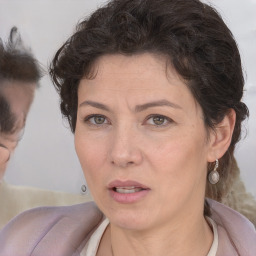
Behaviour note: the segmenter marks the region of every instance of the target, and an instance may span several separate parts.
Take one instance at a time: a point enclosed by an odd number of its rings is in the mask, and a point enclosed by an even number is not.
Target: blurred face
[[[5,99],[8,103],[10,107],[10,111],[7,115],[11,116],[13,121],[12,125],[13,127],[12,131],[5,131],[0,134],[0,178],[2,177],[6,168],[6,164],[9,159],[11,153],[13,152],[22,136],[25,125],[26,119],[29,109],[34,97],[35,83],[7,82],[3,82],[1,90],[1,94]]]
[[[118,55],[109,55],[101,57],[95,65],[97,75],[93,80],[84,79],[80,81],[78,92],[78,107],[75,140],[76,150],[91,192],[98,206],[109,219],[112,225],[128,229],[144,230],[183,221],[185,216],[191,219],[199,214],[203,216],[203,207],[209,146],[206,129],[204,125],[202,111],[189,90],[171,67],[166,68],[166,60],[148,53],[129,57]]]
[[[0,182],[4,174],[6,167],[8,161],[10,156],[10,151],[2,144],[0,144]]]

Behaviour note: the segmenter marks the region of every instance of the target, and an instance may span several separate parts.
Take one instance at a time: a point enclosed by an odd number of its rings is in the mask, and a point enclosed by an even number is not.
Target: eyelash
[[[168,126],[169,124],[175,122],[172,119],[163,115],[156,114],[153,114],[149,115],[146,119],[146,121],[148,121],[153,118],[157,118],[164,119],[164,124],[158,124],[160,125],[154,124],[149,124],[152,126],[159,128]]]
[[[101,127],[105,125],[111,124],[111,122],[109,122],[106,116],[98,114],[93,114],[84,118],[84,122],[87,123],[92,126],[97,127]],[[163,119],[164,121],[164,123],[162,124],[150,124],[148,125],[153,126],[159,128],[168,126],[169,124],[175,122],[172,119],[163,115],[156,114],[152,114],[148,116],[143,123],[145,123],[149,121],[150,119],[155,118]],[[98,118],[96,117],[103,118],[104,120],[104,122],[100,124],[98,124],[95,122],[95,118]],[[94,118],[94,122],[90,121],[90,120]],[[108,123],[105,122],[107,121]]]
[[[84,122],[87,123],[92,126],[101,127],[106,124],[105,122],[107,119],[107,117],[103,115],[97,114],[94,114],[90,115],[86,117],[85,116]],[[105,118],[104,123],[100,124],[95,123],[91,123],[93,122],[89,120],[97,117],[104,118],[104,120]]]

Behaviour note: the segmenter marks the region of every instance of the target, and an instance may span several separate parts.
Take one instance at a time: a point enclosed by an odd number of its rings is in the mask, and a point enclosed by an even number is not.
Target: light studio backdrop
[[[48,189],[65,191],[75,193],[80,193],[80,188],[85,182],[74,148],[73,136],[69,130],[67,122],[63,121],[59,108],[59,98],[47,74],[41,81],[41,86],[37,92],[35,99],[28,117],[24,136],[10,162],[5,179],[12,184],[33,186]],[[99,6],[103,4],[103,0],[0,0],[0,35],[3,39],[7,39],[10,28],[14,25],[18,27],[26,43],[31,46],[35,55],[46,70],[55,52],[73,31],[77,22],[86,16]],[[243,179],[249,191],[256,197],[256,69],[256,0],[209,0],[217,8],[229,26],[237,41],[241,52],[243,64],[246,73],[246,90],[244,99],[250,110],[250,119],[245,123],[243,134],[247,133],[246,137],[239,144],[236,151],[236,155]]]

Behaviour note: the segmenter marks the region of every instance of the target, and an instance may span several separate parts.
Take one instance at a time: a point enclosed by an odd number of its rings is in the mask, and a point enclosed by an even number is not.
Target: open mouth
[[[123,204],[127,204],[134,203],[138,202],[144,198],[148,195],[151,189],[147,186],[140,183],[136,181],[129,180],[123,181],[119,180],[115,180],[108,184],[108,190],[110,191],[110,195],[112,199],[113,199],[117,202]]]
[[[114,187],[113,190],[118,193],[125,194],[127,194],[139,192],[145,190],[146,190],[146,189],[139,187],[131,186],[129,187]]]

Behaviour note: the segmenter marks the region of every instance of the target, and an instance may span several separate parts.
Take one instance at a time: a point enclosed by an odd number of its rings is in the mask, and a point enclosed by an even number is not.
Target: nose
[[[113,137],[111,146],[110,155],[111,164],[121,168],[125,168],[131,166],[136,166],[142,163],[143,157],[142,151],[140,147],[139,138],[139,134],[134,130],[136,129],[121,129],[121,128],[113,132]]]

